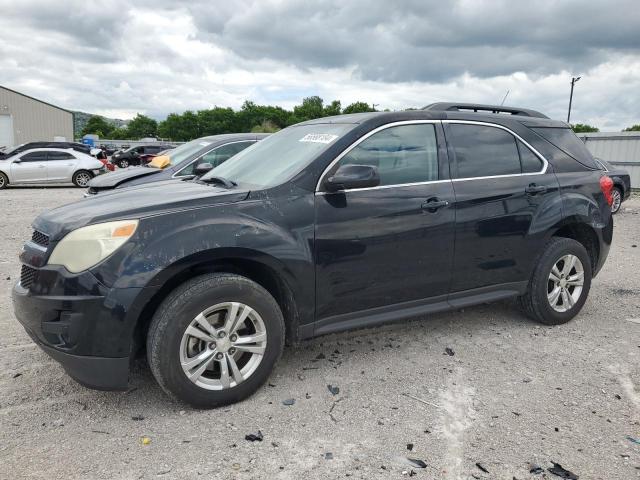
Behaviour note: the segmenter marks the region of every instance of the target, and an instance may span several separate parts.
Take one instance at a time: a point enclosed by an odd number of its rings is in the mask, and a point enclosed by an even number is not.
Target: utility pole
[[[570,96],[569,103],[567,119],[567,123],[570,123],[571,108],[572,106],[572,100],[575,82],[576,83],[581,79],[580,75],[579,77],[572,77],[571,84]]]

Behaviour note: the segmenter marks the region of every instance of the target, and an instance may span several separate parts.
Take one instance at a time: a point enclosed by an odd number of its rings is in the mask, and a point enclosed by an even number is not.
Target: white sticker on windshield
[[[329,134],[308,134],[298,141],[305,142],[322,143],[327,144],[333,141],[339,137],[337,135]]]

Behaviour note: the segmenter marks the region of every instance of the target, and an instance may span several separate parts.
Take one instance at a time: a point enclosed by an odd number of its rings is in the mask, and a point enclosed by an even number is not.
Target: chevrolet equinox
[[[48,211],[35,218],[33,235],[21,254],[22,274],[12,293],[16,316],[31,337],[75,379],[90,388],[127,389],[130,360],[143,351],[158,383],[170,396],[205,409],[235,402],[249,396],[265,381],[286,345],[319,335],[514,297],[528,316],[546,325],[564,324],[578,314],[587,299],[592,279],[604,264],[612,239],[612,182],[568,126],[532,110],[468,104],[437,103],[416,111],[354,114],[311,120],[285,129],[248,148],[196,180],[175,180],[107,193]]]

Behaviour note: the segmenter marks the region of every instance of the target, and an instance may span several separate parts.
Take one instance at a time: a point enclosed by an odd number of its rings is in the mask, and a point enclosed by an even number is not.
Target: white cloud
[[[65,107],[128,119],[139,112],[162,118],[168,113],[219,106],[239,107],[246,99],[290,108],[306,96],[318,94],[327,101],[338,99],[345,105],[357,100],[392,109],[422,106],[435,101],[468,101],[498,104],[509,89],[507,103],[541,110],[553,118],[566,119],[570,76],[583,75],[575,90],[572,121],[597,125],[604,130],[617,130],[640,121],[640,49],[637,34],[640,29],[640,14],[633,2],[540,2],[526,14],[515,2],[404,2],[391,10],[389,2],[342,2],[330,0],[312,5],[294,0],[251,2],[206,2],[177,6],[172,2],[71,2],[62,7],[57,2],[0,0],[0,53],[3,85]]]

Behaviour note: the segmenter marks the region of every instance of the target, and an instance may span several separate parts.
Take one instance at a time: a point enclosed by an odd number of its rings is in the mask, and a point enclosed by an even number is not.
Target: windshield
[[[177,165],[186,160],[192,159],[194,155],[204,148],[212,143],[212,142],[201,139],[196,139],[169,150],[165,155],[168,154],[170,165]],[[158,156],[163,155],[163,153],[159,153]]]
[[[248,184],[252,186],[261,188],[274,186],[283,183],[298,173],[305,167],[319,154],[325,150],[339,138],[354,127],[354,124],[313,124],[289,127],[254,144],[215,168],[201,179],[205,181],[213,177],[222,177],[239,184]]]

